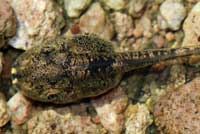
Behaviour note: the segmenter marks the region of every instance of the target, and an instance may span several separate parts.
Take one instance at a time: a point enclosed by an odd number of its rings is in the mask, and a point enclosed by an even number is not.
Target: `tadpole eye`
[[[55,94],[50,94],[52,95],[48,95],[47,99],[48,97],[48,100],[52,101],[57,99],[57,95]]]

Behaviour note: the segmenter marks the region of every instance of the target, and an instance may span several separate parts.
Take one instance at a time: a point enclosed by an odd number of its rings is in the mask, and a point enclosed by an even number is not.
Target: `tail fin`
[[[141,68],[146,66],[155,64],[160,62],[174,59],[184,57],[188,57],[194,55],[200,55],[200,46],[189,46],[191,47],[175,48],[156,49],[152,49],[141,51],[136,51],[125,53],[120,53],[116,59],[117,59],[117,63],[119,67],[120,66],[123,72],[127,72],[134,69]]]

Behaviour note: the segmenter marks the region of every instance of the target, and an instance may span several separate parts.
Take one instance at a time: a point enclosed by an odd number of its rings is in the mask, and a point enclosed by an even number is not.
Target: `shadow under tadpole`
[[[3,92],[7,99],[11,97],[15,92],[16,94],[16,91],[12,91],[11,86],[12,88],[11,76],[12,78],[11,73],[11,71],[12,65],[18,56],[24,52],[25,51],[15,49],[9,46],[8,47],[1,49],[0,48],[0,52],[3,52],[3,60],[2,64],[3,66],[2,70],[3,69],[0,75],[0,92]]]

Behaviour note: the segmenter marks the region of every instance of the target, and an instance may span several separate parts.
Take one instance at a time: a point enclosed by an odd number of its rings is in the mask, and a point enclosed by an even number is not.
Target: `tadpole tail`
[[[116,59],[117,59],[117,63],[120,67],[123,72],[127,72],[132,70],[144,67],[158,63],[162,61],[165,61],[183,57],[188,57],[194,55],[200,55],[200,46],[189,46],[191,47],[173,48],[155,49],[151,49],[143,51],[137,51],[122,53],[120,53]]]

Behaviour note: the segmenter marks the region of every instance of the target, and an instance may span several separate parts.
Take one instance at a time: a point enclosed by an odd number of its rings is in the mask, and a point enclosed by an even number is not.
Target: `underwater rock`
[[[181,24],[184,19],[186,15],[186,10],[183,4],[182,3],[175,0],[166,0],[165,3],[164,1],[160,7],[160,12],[162,16],[165,20],[168,26],[171,30],[176,30],[180,29]]]
[[[0,91],[0,127],[3,127],[10,119],[10,117],[8,113],[8,110],[5,98],[5,97]]]
[[[159,101],[155,104],[154,110],[155,122],[161,132],[169,134],[178,134],[183,133],[198,134],[200,131],[200,103],[200,79],[199,77],[181,87],[177,89],[176,90],[172,89],[165,95],[160,97]]]
[[[64,7],[66,11],[68,16],[71,17],[79,17],[82,12],[91,4],[92,0],[64,0]]]
[[[157,35],[153,37],[153,42],[156,46],[158,48],[163,48],[166,42],[163,36],[159,35]]]
[[[108,93],[92,100],[92,102],[96,110],[101,122],[105,129],[106,129],[112,133],[116,134],[120,134],[124,127],[124,120],[125,122],[124,114],[123,114],[128,104],[128,98],[124,91],[121,87],[117,87],[119,88],[114,89]]]
[[[133,21],[131,17],[132,16],[126,15],[128,14],[118,12],[114,12],[112,15],[112,19],[114,23],[115,30],[117,33],[117,39],[120,41],[129,36],[130,36],[130,31],[132,30],[133,32]]]
[[[183,28],[185,35],[183,42],[183,45],[182,46],[199,45],[200,45],[200,24],[199,26],[200,18],[200,2],[198,2],[193,8],[190,12],[183,25]]]
[[[141,17],[141,19],[135,21],[135,28],[134,33],[135,37],[139,37],[143,35],[144,36],[147,38],[150,38],[152,35],[152,23],[149,17],[144,15],[144,16]],[[135,30],[138,30],[136,31],[141,33],[139,35],[135,33]]]
[[[104,4],[110,8],[115,10],[119,10],[124,9],[128,1],[129,0],[101,0]]]
[[[134,105],[129,105],[125,113],[126,118],[125,127],[126,131],[125,129],[125,134],[146,134],[146,130],[149,125],[151,125],[151,124],[153,121],[150,115],[150,113],[146,105],[142,104],[138,104]]]
[[[5,43],[5,39],[15,35],[16,33],[16,19],[13,11],[11,7],[7,1],[5,0],[0,0],[0,27],[0,49]]]
[[[170,67],[167,68],[169,69],[165,69],[159,76],[157,74],[154,80],[152,75],[147,76],[145,81],[147,82],[142,89],[148,91],[149,89],[150,95],[147,101],[146,102],[147,104],[149,109],[152,111],[153,107],[160,97],[161,95],[162,97],[165,93],[173,88],[177,88],[183,85],[186,81],[186,68],[182,65],[173,65]],[[151,83],[148,83],[149,82]]]
[[[20,125],[27,121],[29,117],[31,114],[32,105],[30,101],[22,95],[19,93],[15,94],[12,98],[11,97],[7,104],[9,108],[9,115],[10,113],[12,123],[14,123],[16,125]]]
[[[14,0],[8,0],[13,8],[16,15],[18,24],[17,27],[17,32],[16,36],[15,36],[9,40],[9,44],[15,48],[20,49],[26,50],[37,44],[42,43],[47,40],[56,38],[61,32],[61,28],[63,28],[64,24],[64,19],[62,15],[62,9],[52,0],[22,0],[18,1]]]
[[[81,16],[79,24],[80,29],[82,33],[94,33],[105,39],[110,40],[113,36],[114,33],[113,26],[110,21],[105,12],[99,3],[95,3],[93,4],[92,4],[88,11],[82,16]]]
[[[186,70],[185,66],[181,65],[172,65],[171,69],[170,70],[170,76],[169,76],[167,81],[168,85],[167,83],[168,86],[173,85],[174,88],[177,88],[184,84],[186,81]]]
[[[173,32],[169,32],[165,34],[165,37],[168,42],[174,41],[175,39],[175,34],[171,33]]]
[[[40,133],[45,134],[73,134],[71,133],[78,134],[89,134],[87,133],[94,134],[101,134],[101,128],[97,125],[92,122],[91,117],[87,116],[75,116],[68,114],[64,115],[60,114],[53,110],[45,110],[43,111],[38,113],[37,115],[33,117],[27,122],[28,134],[36,134]]]
[[[183,25],[184,35],[185,35],[183,40],[182,45],[184,47],[186,47],[194,45],[200,45],[200,31],[199,33],[200,28],[199,24],[200,18],[200,2],[198,2],[198,3],[194,5],[194,6],[187,17]],[[194,56],[190,57],[189,62],[189,64],[194,64],[199,63],[200,56],[196,55],[198,56]]]
[[[128,12],[131,16],[135,17],[139,17],[137,16],[141,15],[142,8],[143,9],[146,5],[148,0],[130,0],[128,6],[127,5],[128,11]]]
[[[94,120],[96,116],[96,113],[94,109],[90,103],[84,103],[70,104],[65,106],[63,105],[53,105],[42,103],[39,104],[32,101],[31,102],[31,111],[27,111],[27,118],[23,118],[27,120],[25,120],[19,124],[16,124],[13,120],[11,123],[12,130],[14,134],[36,134],[40,133],[45,134],[73,134],[71,133],[78,134],[101,134],[105,132],[107,132],[98,121],[96,124]],[[18,114],[18,120],[20,115],[21,114],[23,117],[24,113],[18,113],[21,111],[25,111],[23,107],[24,106],[20,106],[16,112],[17,116]],[[15,102],[19,98],[11,100],[13,104],[9,104],[14,107],[14,100]]]

